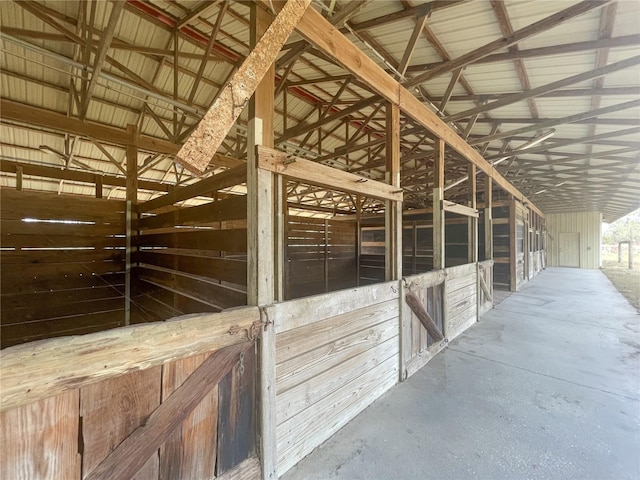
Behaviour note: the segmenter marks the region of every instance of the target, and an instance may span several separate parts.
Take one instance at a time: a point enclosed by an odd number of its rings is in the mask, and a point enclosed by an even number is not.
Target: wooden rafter
[[[504,37],[489,43],[442,65],[434,68],[405,82],[405,86],[410,87],[423,83],[438,76],[473,63],[478,60],[491,54],[496,51],[513,45],[531,36],[539,34],[587,12],[597,8],[600,8],[611,0],[606,0],[600,1],[586,0],[579,3],[514,32],[511,36]]]

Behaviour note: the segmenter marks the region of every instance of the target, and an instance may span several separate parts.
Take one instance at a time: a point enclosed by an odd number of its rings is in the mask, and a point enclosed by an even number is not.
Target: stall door
[[[579,248],[579,233],[559,233],[559,266],[564,267],[580,267]]]

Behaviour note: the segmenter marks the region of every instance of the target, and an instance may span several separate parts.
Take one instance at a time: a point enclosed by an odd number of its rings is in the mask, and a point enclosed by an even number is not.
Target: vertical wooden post
[[[125,266],[125,325],[129,325],[131,321],[132,276],[131,271],[132,237],[134,233],[132,227],[135,205],[137,201],[138,178],[137,171],[137,159],[138,155],[137,140],[137,125],[129,124],[126,129],[130,136],[130,143],[126,145],[126,237]]]
[[[485,241],[485,259],[488,260],[493,259],[493,236],[492,213],[492,179],[489,175],[485,175],[485,200],[484,219],[485,229],[484,233]]]
[[[276,221],[275,230],[275,255],[274,260],[276,272],[275,277],[275,300],[279,302],[284,301],[285,297],[285,283],[287,274],[285,273],[286,265],[286,243],[287,241],[286,228],[288,220],[288,202],[286,187],[286,180],[282,175],[276,177],[275,182]]]
[[[325,219],[324,222],[324,291],[329,293],[329,249],[328,245],[329,239],[329,233],[328,231],[329,227],[328,220]]]
[[[94,174],[95,182],[95,195],[97,199],[103,198],[103,183],[102,176],[97,174],[95,176]]]
[[[385,209],[385,276],[387,281],[401,279],[402,273],[402,203],[387,201]],[[398,106],[388,103],[386,107],[386,173],[388,183],[400,190],[400,111]]]
[[[18,191],[22,191],[23,187],[23,167],[19,166],[17,167],[16,168],[16,190]]]
[[[510,256],[509,254],[510,262],[510,291],[515,292],[517,288],[517,256],[516,252],[517,248],[517,235],[516,212],[517,207],[515,199],[512,198],[509,203],[509,240]]]
[[[249,305],[268,305],[274,302],[276,288],[274,283],[275,253],[276,247],[274,227],[274,204],[278,202],[274,197],[274,179],[272,173],[257,168],[257,145],[263,145],[269,147],[274,147],[274,69],[272,64],[257,88],[249,104],[247,180],[248,207],[247,218],[248,242],[248,256],[247,297]],[[260,419],[260,453],[263,479],[273,480],[277,478],[276,424],[275,331],[272,324],[268,324],[263,330],[259,344],[260,376],[259,415]],[[255,46],[274,18],[256,3],[252,3],[250,18],[250,47]]]
[[[361,222],[362,200],[361,195],[357,194],[355,198],[356,198],[356,285],[360,287],[360,274],[361,252]]]
[[[468,217],[468,263],[476,263],[478,260],[478,217]],[[475,164],[471,164],[468,166],[469,186],[469,206],[475,209],[477,204],[477,188],[476,173],[477,169]]]
[[[400,280],[402,276],[402,236],[403,232],[402,203],[387,201],[385,208],[385,274],[386,280]],[[397,189],[401,189],[400,176],[401,171],[400,160],[400,108],[396,105],[387,102],[385,109],[386,113],[386,169],[387,181]],[[408,336],[410,319],[402,314],[404,299],[401,281],[398,285],[398,298],[400,315],[399,322],[399,369],[400,375],[398,380],[402,381],[406,379],[406,351],[409,347]]]
[[[445,216],[443,208],[444,192],[444,173],[445,167],[444,163],[445,153],[445,144],[443,140],[439,138],[435,140],[434,149],[434,175],[433,198],[433,269],[436,270],[445,268]]]

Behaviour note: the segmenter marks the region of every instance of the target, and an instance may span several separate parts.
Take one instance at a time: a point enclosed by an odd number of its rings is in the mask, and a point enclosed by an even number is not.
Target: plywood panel
[[[71,390],[65,393],[23,406],[0,412],[0,478],[10,480],[67,480],[80,478],[80,466],[81,462],[78,445],[78,413],[79,395],[78,390]]]
[[[128,436],[143,423],[160,402],[161,380],[161,366],[119,376],[91,385],[83,387],[80,392],[80,410],[82,418],[82,435],[84,448],[83,459],[83,479],[91,472]],[[135,476],[134,480],[149,480],[158,478],[159,465],[157,452],[146,463]]]
[[[160,449],[160,480],[189,480],[212,479],[215,475],[217,448],[218,396],[218,389],[214,388],[185,420],[179,428],[172,433]],[[204,354],[191,357],[167,364],[162,367],[162,397],[163,401],[171,395],[186,379],[210,354]]]

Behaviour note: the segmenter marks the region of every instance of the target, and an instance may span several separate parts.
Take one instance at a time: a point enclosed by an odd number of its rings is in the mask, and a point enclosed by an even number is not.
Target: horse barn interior
[[[432,0],[346,1],[341,0],[237,1],[165,0],[61,1],[0,1],[1,308],[0,477],[16,479],[183,479],[278,478],[393,386],[409,378],[491,308],[499,291],[515,291],[548,266],[600,267],[600,227],[639,207],[640,97],[640,3],[631,1]]]

